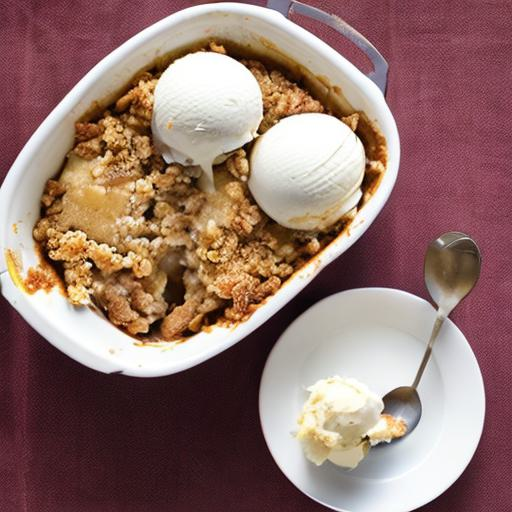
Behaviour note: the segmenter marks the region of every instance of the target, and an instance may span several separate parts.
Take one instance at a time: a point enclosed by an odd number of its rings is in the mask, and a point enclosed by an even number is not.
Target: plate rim
[[[294,319],[279,336],[268,354],[262,372],[258,392],[258,413],[261,431],[267,448],[274,462],[286,478],[302,493],[314,501],[330,509],[340,512],[353,512],[352,510],[338,507],[320,499],[300,488],[298,484],[291,479],[274,453],[269,442],[269,434],[265,428],[262,416],[262,391],[271,358],[280,342],[296,323],[309,312],[319,309],[327,302],[341,295],[349,295],[355,293],[382,293],[404,297],[408,300],[426,304],[434,311],[436,310],[429,301],[410,292],[392,287],[358,287],[344,290],[328,295],[314,303]],[[462,330],[448,317],[445,322],[452,325],[465,342],[471,359],[474,364],[476,371],[474,375],[475,381],[481,392],[481,410],[478,428],[471,447],[465,458],[461,460],[460,468],[455,471],[452,477],[446,479],[445,483],[423,498],[411,508],[396,508],[394,512],[410,512],[433,501],[450,488],[464,473],[475,454],[482,436],[485,422],[486,408],[486,399],[485,386],[481,369],[472,347]]]

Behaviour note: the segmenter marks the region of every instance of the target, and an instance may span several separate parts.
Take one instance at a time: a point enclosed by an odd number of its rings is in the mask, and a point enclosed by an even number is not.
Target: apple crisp
[[[186,337],[222,319],[233,322],[245,320],[265,298],[275,293],[285,280],[335,238],[353,218],[354,210],[325,232],[308,232],[286,229],[268,218],[254,201],[246,185],[250,171],[247,153],[249,145],[231,154],[225,162],[215,167],[215,192],[206,194],[196,185],[201,169],[166,163],[154,148],[151,130],[153,95],[161,71],[156,68],[138,75],[126,93],[99,116],[76,123],[74,145],[58,178],[49,180],[41,199],[42,214],[33,231],[34,237],[62,275],[69,301],[76,305],[94,304],[103,310],[111,322],[132,335],[170,340]],[[286,77],[283,72],[255,60],[240,60],[257,79],[263,95],[264,117],[258,132],[263,133],[283,117],[306,112],[330,112],[303,87]],[[385,157],[367,161],[368,177],[385,169]],[[357,112],[341,119],[356,132],[360,118]],[[385,142],[381,136],[379,147],[366,154],[385,155]],[[224,46],[212,44],[209,50],[225,53]]]

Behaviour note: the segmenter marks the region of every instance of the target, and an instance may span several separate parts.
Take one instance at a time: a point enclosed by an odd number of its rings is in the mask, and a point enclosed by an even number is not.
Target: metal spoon
[[[426,254],[424,267],[425,281],[428,290],[433,300],[438,306],[437,315],[427,347],[412,386],[402,386],[391,391],[383,397],[384,407],[384,412],[405,419],[407,423],[407,434],[411,433],[415,428],[420,420],[422,412],[422,407],[417,388],[431,354],[434,343],[445,319],[458,304],[472,289],[476,283],[480,274],[481,260],[480,252],[476,244],[468,235],[457,232],[448,232],[430,243]]]

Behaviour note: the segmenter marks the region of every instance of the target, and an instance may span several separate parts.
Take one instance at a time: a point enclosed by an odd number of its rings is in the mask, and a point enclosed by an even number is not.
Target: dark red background
[[[300,313],[323,296],[348,288],[366,286],[394,286],[427,298],[422,275],[423,253],[428,242],[442,232],[455,229],[471,233],[482,248],[484,267],[477,289],[452,315],[471,343],[483,371],[487,395],[487,419],[481,443],[470,466],[453,487],[421,511],[512,511],[511,451],[512,427],[510,412],[512,357],[511,266],[512,232],[511,186],[512,84],[512,2],[487,1],[404,1],[395,0],[310,2],[338,14],[363,33],[379,48],[391,65],[387,98],[401,134],[402,159],[398,181],[389,203],[365,236],[282,311],[239,345],[198,367],[171,377],[145,380],[97,373],[81,366],[57,351],[28,326],[2,297],[0,306],[0,511],[44,512],[245,511],[319,511],[324,510],[293,487],[274,464],[260,432],[257,405],[259,379],[267,354],[284,328]],[[0,0],[0,171],[2,178],[33,131],[83,74],[111,50],[148,25],[191,3],[186,1],[120,0],[95,2]],[[345,54],[354,54],[333,32],[307,25]]]

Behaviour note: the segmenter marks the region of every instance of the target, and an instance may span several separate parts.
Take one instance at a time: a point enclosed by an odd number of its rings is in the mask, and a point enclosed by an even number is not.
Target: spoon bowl
[[[424,270],[426,286],[432,298],[438,307],[436,319],[433,328],[426,350],[412,385],[395,388],[383,397],[384,407],[384,412],[396,417],[402,417],[407,423],[407,436],[415,429],[421,419],[422,411],[422,405],[417,389],[427,363],[430,357],[433,346],[445,319],[458,304],[474,287],[479,277],[481,265],[481,256],[477,245],[468,235],[458,232],[447,232],[430,243],[426,253]]]
[[[472,289],[476,283],[480,274],[481,260],[480,253],[476,244],[469,236],[459,232],[449,232],[430,243],[425,257],[424,274],[426,286],[434,302],[448,315],[452,310]]]
[[[407,434],[414,430],[419,422],[422,412],[422,404],[417,390],[411,386],[401,386],[391,391],[384,396],[383,401],[385,405],[384,412],[393,416],[403,418],[407,424]]]

